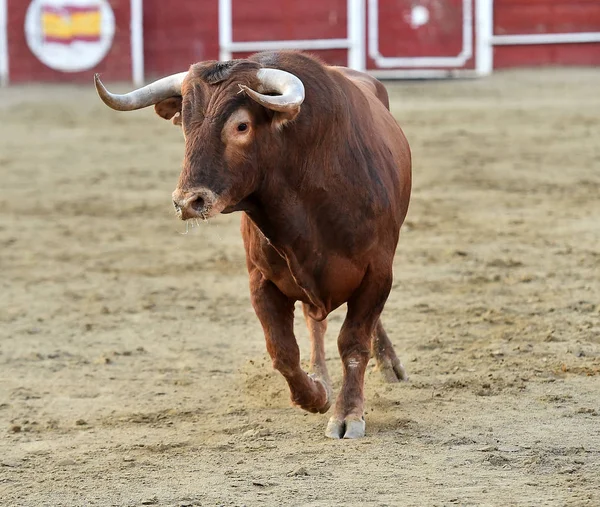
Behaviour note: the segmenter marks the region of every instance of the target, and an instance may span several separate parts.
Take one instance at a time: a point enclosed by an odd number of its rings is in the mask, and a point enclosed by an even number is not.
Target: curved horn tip
[[[101,99],[106,103],[106,97],[105,97],[108,93],[105,86],[104,85],[100,79],[99,75],[97,72],[94,76],[94,84],[97,92]]]
[[[102,91],[106,91],[106,89],[104,85],[100,79],[100,76],[97,72],[94,76],[94,81],[95,87],[98,92]]]

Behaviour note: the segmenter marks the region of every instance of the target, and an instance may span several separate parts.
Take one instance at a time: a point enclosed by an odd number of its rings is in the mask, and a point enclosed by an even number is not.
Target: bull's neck
[[[296,249],[304,243],[310,241],[310,218],[306,207],[298,195],[291,190],[274,193],[266,192],[256,193],[245,200],[244,211],[263,234],[274,246],[286,251],[290,249]]]

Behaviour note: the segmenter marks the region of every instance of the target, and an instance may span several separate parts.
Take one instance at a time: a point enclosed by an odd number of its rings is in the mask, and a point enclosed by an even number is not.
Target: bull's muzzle
[[[172,194],[174,208],[180,219],[185,220],[196,218],[207,219],[217,214],[221,211],[220,206],[217,205],[218,201],[217,195],[209,189],[203,188],[188,190],[182,190],[178,188]]]

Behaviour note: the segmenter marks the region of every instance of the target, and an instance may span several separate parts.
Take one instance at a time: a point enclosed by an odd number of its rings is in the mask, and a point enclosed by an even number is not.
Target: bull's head
[[[97,91],[104,103],[115,110],[130,111],[154,105],[156,113],[182,127],[185,139],[185,157],[177,188],[173,193],[173,203],[180,218],[184,220],[192,218],[209,218],[219,213],[243,208],[242,201],[255,190],[261,178],[261,151],[273,146],[283,124],[295,118],[304,99],[304,85],[297,76],[281,70],[261,67],[258,63],[246,59],[229,62],[208,62],[192,65],[189,71],[167,77],[127,94],[117,95],[108,92],[96,74],[95,81]]]

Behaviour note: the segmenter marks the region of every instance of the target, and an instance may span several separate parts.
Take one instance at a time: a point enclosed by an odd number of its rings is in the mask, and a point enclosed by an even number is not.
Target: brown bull
[[[300,52],[267,52],[228,62],[206,62],[192,65],[189,71],[165,78],[125,95],[109,94],[96,75],[96,87],[103,101],[114,110],[132,110],[153,105],[160,116],[182,126],[185,139],[185,156],[178,184],[172,199],[180,219],[207,219],[221,213],[243,211],[241,228],[246,254],[252,304],[264,330],[267,348],[275,367],[288,380],[292,401],[309,412],[327,412],[332,401],[331,383],[326,366],[323,341],[328,313],[347,302],[347,314],[337,341],[343,369],[343,383],[325,434],[333,438],[355,438],[365,435],[363,384],[366,367],[371,353],[389,382],[407,378],[379,319],[392,286],[392,264],[400,230],[408,208],[411,185],[411,155],[405,136],[389,111],[387,93],[382,84],[364,73],[326,65]],[[294,302],[302,301],[311,341],[310,376],[301,369],[299,349],[293,332]]]

